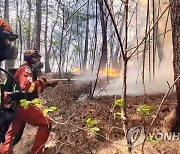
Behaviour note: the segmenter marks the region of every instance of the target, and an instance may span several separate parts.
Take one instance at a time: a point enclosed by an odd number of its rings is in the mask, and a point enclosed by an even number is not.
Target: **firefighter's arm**
[[[46,78],[41,78],[43,77],[39,78],[38,77],[38,81],[41,81],[43,84],[43,89],[45,89],[47,87],[54,87],[59,83],[56,81],[52,81],[54,80],[47,81]]]

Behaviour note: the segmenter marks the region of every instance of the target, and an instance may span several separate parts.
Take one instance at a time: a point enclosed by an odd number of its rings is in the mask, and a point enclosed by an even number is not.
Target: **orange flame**
[[[99,74],[103,76],[114,77],[122,77],[122,75],[120,71],[120,70],[113,68],[106,68],[108,67],[105,68],[101,70],[100,70]],[[72,73],[78,74],[81,73],[81,68],[79,67],[74,67],[72,71]]]
[[[81,72],[81,71],[80,67],[76,67],[74,68],[73,68],[72,72],[75,73]]]
[[[103,75],[111,77],[118,77],[122,76],[121,72],[118,70],[114,68],[105,68],[105,69],[100,71],[100,74]]]

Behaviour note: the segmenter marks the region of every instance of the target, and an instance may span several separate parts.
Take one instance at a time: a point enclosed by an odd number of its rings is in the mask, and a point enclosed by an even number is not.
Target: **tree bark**
[[[30,42],[31,32],[30,34],[31,28],[31,17],[32,5],[31,0],[27,0],[28,8],[28,21],[26,33],[26,37],[27,45],[27,49],[30,49],[31,47]]]
[[[22,59],[22,55],[23,45],[22,32],[22,16],[20,15],[21,16],[18,15],[19,29],[19,34],[20,48],[20,64],[21,66]]]
[[[104,8],[103,0],[98,0],[99,5],[100,9],[100,16],[102,31],[102,40],[103,38],[102,47],[102,55],[103,53],[101,63],[101,68],[102,70],[106,68],[107,58],[107,23],[106,12]]]
[[[174,81],[180,74],[180,1],[178,0],[174,0],[172,4],[171,5],[171,19],[172,31],[173,49],[174,58],[173,56],[174,77]],[[175,131],[180,131],[180,113],[180,79],[177,83],[176,81],[176,88],[177,100],[176,117],[176,122],[172,130]]]
[[[48,24],[48,0],[46,0],[46,20],[45,25],[44,40],[45,54],[45,73],[47,73],[51,72],[49,61],[50,57],[50,55],[47,48],[47,38]]]
[[[5,0],[5,6],[4,13],[4,17],[7,23],[8,21],[9,23],[9,0]]]
[[[86,31],[85,46],[84,54],[83,65],[83,70],[86,70],[87,65],[87,61],[88,49],[88,43],[89,29],[89,0],[87,2],[87,14],[86,18],[87,16],[86,23]]]
[[[60,44],[60,48],[59,52],[60,50],[59,59],[59,65],[58,68],[59,66],[58,70],[60,78],[61,77],[62,69],[61,64],[62,66],[62,62],[63,50],[64,36],[65,24],[65,9],[63,6],[62,11],[62,22],[61,37]]]
[[[41,8],[42,0],[36,0],[36,15],[35,20],[36,18],[35,23],[36,21],[35,28],[35,36],[34,49],[41,51],[40,50],[40,45],[41,39],[40,41],[41,29],[41,23],[42,13]]]

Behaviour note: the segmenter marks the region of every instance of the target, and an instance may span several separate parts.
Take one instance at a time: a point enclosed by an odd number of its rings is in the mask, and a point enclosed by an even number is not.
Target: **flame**
[[[103,76],[114,77],[122,77],[122,75],[119,69],[111,68],[106,68],[108,67],[105,68],[100,70],[99,74]],[[79,74],[79,76],[82,72],[80,71],[82,71],[80,67],[74,67],[72,71],[72,73]]]
[[[74,68],[73,68],[72,72],[75,73],[81,72],[81,71],[80,67],[76,67]]]
[[[103,75],[110,77],[118,77],[122,76],[121,72],[118,70],[114,68],[105,68],[105,69],[100,71],[100,74]]]

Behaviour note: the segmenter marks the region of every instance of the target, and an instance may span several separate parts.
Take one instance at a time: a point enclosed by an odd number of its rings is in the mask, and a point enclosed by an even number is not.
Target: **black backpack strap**
[[[0,91],[1,95],[0,96],[1,96],[1,100],[0,109],[3,109],[4,97],[4,84],[0,84]]]
[[[14,87],[15,87],[15,83],[13,79],[10,75],[7,75],[7,79],[5,84],[4,87],[4,91],[11,92],[15,90]],[[8,70],[13,76],[14,76],[17,70],[18,69],[12,68]],[[17,88],[18,90],[18,87]]]

